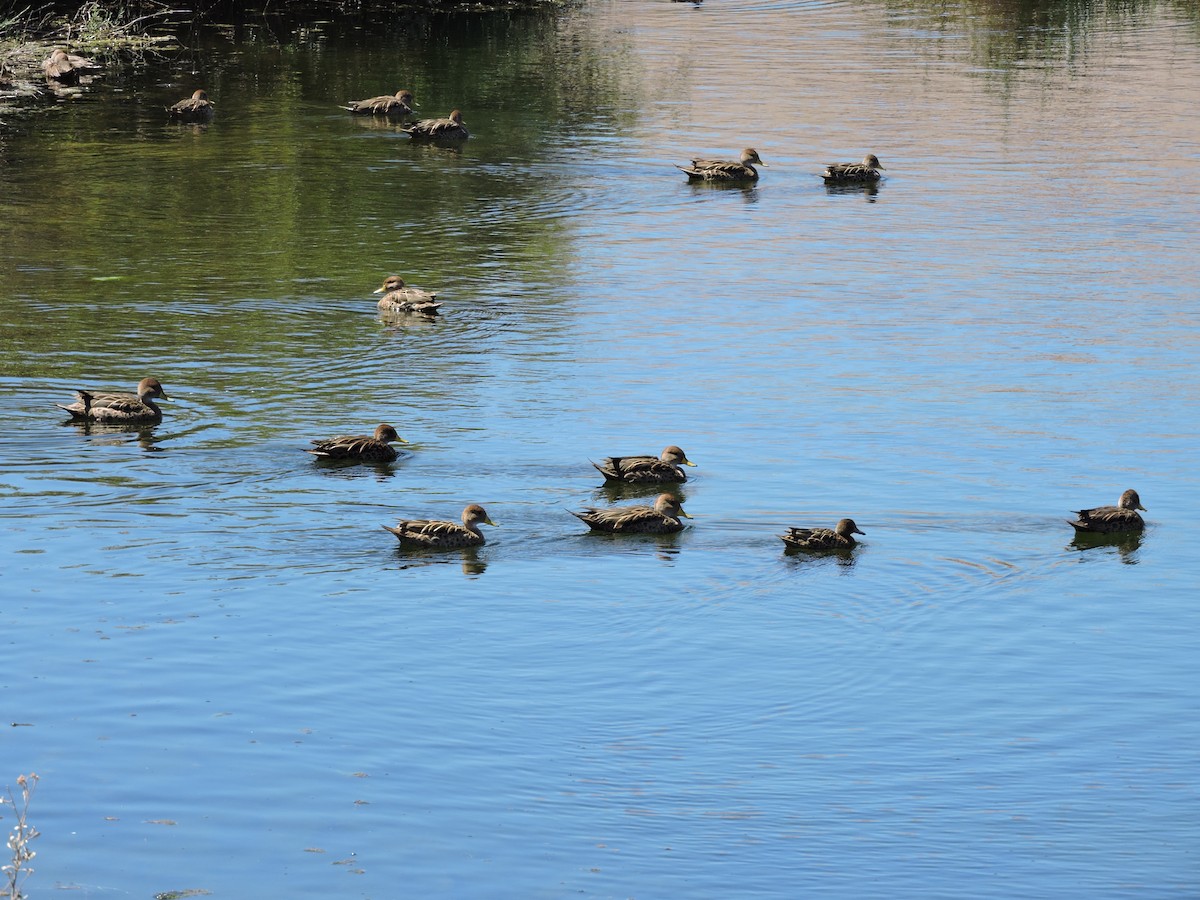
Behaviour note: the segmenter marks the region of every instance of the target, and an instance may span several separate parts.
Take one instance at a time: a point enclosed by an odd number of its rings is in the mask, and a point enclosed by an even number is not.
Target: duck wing
[[[1114,506],[1104,506],[1096,508],[1077,511],[1077,519],[1069,523],[1079,532],[1102,533],[1112,533],[1126,531],[1136,531],[1144,529],[1144,522],[1138,511]]]
[[[331,459],[359,459],[377,461],[391,461],[397,457],[397,452],[390,445],[371,436],[343,436],[311,441],[314,447],[305,451],[319,457]]]

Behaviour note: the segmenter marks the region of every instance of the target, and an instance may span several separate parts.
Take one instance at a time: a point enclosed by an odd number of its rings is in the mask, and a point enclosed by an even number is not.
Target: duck
[[[170,400],[157,378],[147,377],[138,382],[136,393],[120,392],[94,392],[80,389],[76,391],[77,401],[68,406],[55,405],[71,414],[73,420],[125,424],[155,424],[162,421],[162,410],[153,402],[157,398]]]
[[[348,105],[341,107],[357,115],[384,115],[398,117],[403,117],[411,115],[413,111],[412,107],[416,106],[413,93],[408,90],[401,90],[392,95],[384,95],[356,101],[348,101]]]
[[[662,493],[655,500],[653,506],[640,505],[611,507],[602,509],[589,507],[580,512],[570,512],[585,523],[594,531],[613,533],[667,534],[678,532],[684,527],[681,518],[693,518],[684,511],[678,498],[669,493]]]
[[[417,314],[431,316],[439,315],[438,310],[441,305],[436,299],[436,293],[409,286],[400,276],[393,275],[386,278],[380,287],[373,292],[385,295],[377,302],[377,307],[381,313]]]
[[[68,53],[64,48],[55,48],[44,62],[42,67],[46,77],[67,84],[73,84],[77,82],[81,74],[88,74],[99,71],[103,68],[92,59]]]
[[[780,536],[788,547],[809,551],[849,550],[857,544],[853,534],[864,534],[851,518],[841,518],[833,529],[823,528],[789,528],[788,532]]]
[[[739,161],[693,159],[690,166],[675,166],[687,174],[689,181],[747,182],[759,179],[759,174],[753,165],[768,166],[761,159],[755,149],[747,148],[742,151]]]
[[[178,102],[167,108],[168,113],[170,118],[186,123],[206,122],[212,119],[215,105],[208,98],[206,91],[198,88],[191,96]]]
[[[394,427],[388,424],[379,424],[374,431],[373,436],[357,435],[345,435],[311,441],[314,447],[304,451],[324,459],[335,460],[354,460],[362,462],[391,462],[397,458],[397,452],[390,444],[408,442],[400,438]]]
[[[408,549],[423,549],[444,550],[477,547],[485,544],[486,540],[478,525],[483,524],[498,527],[489,517],[484,508],[478,504],[470,504],[462,511],[462,524],[446,521],[416,520],[401,521],[395,526],[381,526],[386,530],[394,534],[400,542],[401,547]]]
[[[687,481],[687,474],[680,466],[696,467],[695,463],[689,460],[683,450],[674,444],[665,448],[659,457],[644,455],[605,458],[600,464],[591,463],[604,476],[606,481],[634,484],[648,484],[681,483]]]
[[[822,174],[825,184],[855,183],[874,182],[880,180],[883,167],[875,154],[867,154],[861,163],[843,163],[829,164]]]
[[[1131,488],[1123,492],[1116,506],[1104,506],[1076,511],[1077,519],[1073,521],[1068,520],[1078,533],[1093,533],[1106,534],[1143,531],[1145,524],[1143,518],[1139,515],[1138,510],[1146,511],[1137,492]]]
[[[453,109],[447,118],[422,120],[401,129],[408,134],[415,140],[466,140],[470,135],[463,123],[461,110]]]

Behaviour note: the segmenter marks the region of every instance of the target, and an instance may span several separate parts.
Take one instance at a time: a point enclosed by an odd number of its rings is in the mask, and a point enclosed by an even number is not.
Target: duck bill
[[[386,289],[383,287],[381,287],[373,291],[374,294],[377,294],[384,293]]]
[[[483,522],[493,527],[499,527],[496,523],[489,518],[484,518]]]
[[[689,519],[693,519],[694,517],[685,512],[683,509],[679,509],[679,515],[680,517]]]
[[[695,467],[698,465],[697,464],[689,460],[685,460],[684,459],[683,464],[688,466],[691,467]]]

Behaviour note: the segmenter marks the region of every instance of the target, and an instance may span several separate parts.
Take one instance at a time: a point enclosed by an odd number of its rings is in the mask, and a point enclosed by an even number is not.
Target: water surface
[[[0,510],[5,716],[0,783],[36,770],[37,866],[29,892],[108,897],[200,888],[219,896],[730,897],[1195,896],[1197,775],[1197,408],[1200,25],[1188,3],[1022,3],[594,2],[554,18],[498,17],[370,38],[335,26],[294,34],[205,36],[165,66],[122,70],[0,133]],[[694,519],[678,537],[616,540],[588,535],[566,509],[639,497],[605,493],[587,460],[672,444],[700,463],[681,492]],[[150,373],[173,395],[161,426],[136,434],[64,425],[56,409],[80,385],[128,389]],[[415,146],[391,125],[350,118],[339,102],[410,87],[428,116],[461,108],[474,137],[458,150]],[[378,525],[404,517],[455,518],[467,502],[482,502],[499,525],[478,553],[407,556]],[[385,420],[412,444],[393,466],[327,468],[300,452],[313,437],[368,431]],[[1069,510],[1113,502],[1126,486],[1140,490],[1150,526],[1138,540],[1089,546],[1072,541]],[[850,559],[786,556],[776,535],[789,525],[828,525],[849,514],[868,534]],[[446,316],[436,322],[380,322],[370,292],[390,272],[440,293]],[[754,188],[691,187],[672,165],[747,147],[770,163]],[[888,167],[878,191],[826,191],[820,168],[872,152]],[[204,85],[219,107],[208,128],[168,125],[161,109]]]

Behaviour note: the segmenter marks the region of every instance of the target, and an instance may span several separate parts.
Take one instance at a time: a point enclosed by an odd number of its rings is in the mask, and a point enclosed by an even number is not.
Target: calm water
[[[0,785],[38,771],[35,896],[136,897],[192,888],[220,897],[1193,897],[1200,894],[1198,540],[1200,148],[1200,19],[1190,3],[1013,3],[596,0],[557,19],[484,20],[377,39],[318,30],[200,40],[166,66],[122,71],[0,133],[0,617],[4,706]],[[673,539],[589,537],[565,509],[609,500],[587,460],[660,448],[678,442],[699,465],[683,492],[692,527]],[[173,396],[162,425],[144,434],[82,430],[53,409],[79,386],[126,388],[153,373]],[[459,151],[414,146],[393,128],[343,115],[338,102],[411,87],[427,116],[460,107],[475,136]],[[500,526],[477,555],[405,556],[379,525],[403,517],[455,518],[467,502],[482,502]],[[392,467],[323,468],[299,451],[314,437],[367,431],[387,420],[412,444]],[[1134,486],[1150,511],[1142,539],[1088,548],[1073,544],[1068,511],[1111,502]],[[786,556],[776,535],[787,525],[828,525],[849,514],[868,535],[851,561]],[[672,165],[753,145],[770,165],[754,189],[690,187]],[[370,291],[390,272],[442,293],[444,320],[381,323]],[[879,192],[827,192],[816,173],[873,151],[889,169]],[[208,129],[166,125],[161,108],[205,85],[219,109]]]

